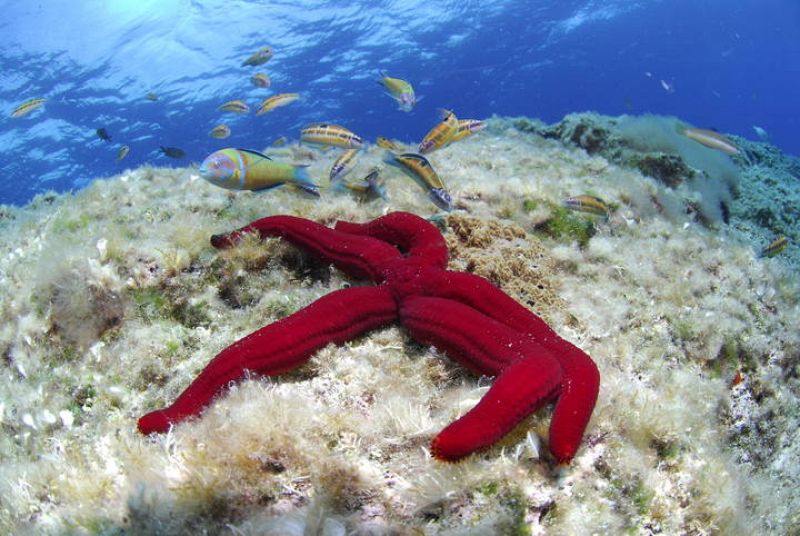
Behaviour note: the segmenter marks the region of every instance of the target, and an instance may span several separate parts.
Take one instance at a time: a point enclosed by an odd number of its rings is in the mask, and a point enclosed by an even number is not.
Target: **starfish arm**
[[[560,365],[547,350],[526,336],[515,331],[467,306],[451,300],[427,297],[412,297],[403,302],[400,309],[400,320],[414,338],[422,342],[432,344],[472,370],[484,374],[499,375],[483,399],[466,415],[446,428],[434,439],[432,450],[433,456],[446,461],[455,461],[475,451],[493,444],[531,413],[558,394],[561,377]]]
[[[496,321],[463,304],[450,300],[433,297],[411,296],[401,302],[399,313],[400,321],[414,339],[424,344],[433,345],[478,375],[495,376],[513,361],[521,357],[518,348],[524,337]]]
[[[380,281],[381,276],[380,267],[390,260],[400,258],[400,253],[392,246],[380,240],[367,236],[360,236],[338,231],[307,219],[290,216],[270,216],[255,221],[231,233],[211,236],[211,244],[217,248],[226,248],[235,245],[246,233],[258,233],[261,238],[280,237],[332,263],[346,273],[354,277]]]
[[[342,289],[327,295],[289,316],[262,328],[236,342],[218,354],[171,406],[147,414],[139,419],[138,427],[142,434],[166,431],[170,425],[202,412],[205,407],[232,382],[239,380],[249,370],[265,375],[277,375],[297,367],[304,362],[316,351],[331,343],[340,344],[362,333],[393,321],[397,319],[397,307],[389,289],[382,286],[373,286]]]
[[[430,277],[426,282],[428,291],[433,295],[461,302],[521,333],[525,333],[549,351],[558,361],[565,379],[552,418],[550,436],[551,440],[550,449],[559,462],[567,462],[574,457],[592,413],[599,393],[600,377],[598,369],[591,357],[570,342],[563,339],[540,318],[504,293],[489,281],[473,274],[447,271],[438,277]]]
[[[519,332],[526,333],[536,338],[540,342],[545,341],[558,336],[549,325],[485,278],[469,273],[464,272],[444,271],[436,277],[428,277],[426,291],[433,295],[463,303],[471,307]]]
[[[342,221],[338,221],[335,225],[336,230],[350,234],[374,237],[399,248],[410,257],[418,257],[423,258],[433,265],[442,268],[446,267],[448,260],[448,250],[445,240],[437,228],[425,219],[407,212],[394,212],[363,224]]]
[[[550,425],[550,450],[559,463],[567,463],[575,456],[595,406],[599,394],[600,374],[594,361],[583,351],[569,342],[559,337],[557,344],[554,340],[547,346],[558,360],[564,379],[559,397],[555,405]]]
[[[478,404],[463,416],[449,425],[434,438],[431,445],[431,453],[437,459],[450,462],[457,461],[476,451],[489,447],[499,440],[527,417],[553,398],[557,393],[562,379],[560,370],[556,361],[548,356],[546,351],[534,343],[527,341],[529,355],[515,361],[504,369]]]

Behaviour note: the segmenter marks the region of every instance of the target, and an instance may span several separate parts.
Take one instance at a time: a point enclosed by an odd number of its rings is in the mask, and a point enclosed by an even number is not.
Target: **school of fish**
[[[205,158],[199,168],[199,175],[212,184],[225,189],[261,191],[285,185],[305,195],[319,197],[320,188],[309,175],[305,166],[275,161],[260,151],[238,148],[223,148]],[[440,109],[440,121],[431,126],[417,146],[417,152],[403,151],[404,144],[385,137],[378,137],[375,144],[386,151],[382,162],[408,176],[424,191],[435,206],[446,211],[453,210],[452,197],[442,179],[426,156],[483,130],[486,126],[485,121],[477,119],[459,119],[452,110]],[[300,130],[299,140],[301,144],[325,150],[337,149],[341,151],[332,162],[329,173],[329,190],[336,192],[349,192],[363,200],[388,199],[381,168],[373,166],[362,180],[350,180],[345,178],[357,168],[359,156],[365,147],[363,138],[342,125],[321,122],[307,125]],[[420,100],[410,82],[381,71],[378,82],[402,112],[412,112]],[[710,149],[729,155],[740,155],[741,151],[731,140],[713,130],[684,126],[678,131],[687,138]],[[602,217],[608,222],[614,209],[598,196],[582,194],[565,198],[561,205],[569,210]],[[289,105],[301,98],[299,92],[285,92],[264,98],[255,109],[255,115],[260,116]],[[21,103],[10,112],[13,119],[26,117],[43,108],[47,98],[33,98]],[[263,46],[243,61],[241,67],[262,66],[275,56],[274,48]],[[250,113],[252,107],[243,99],[233,99],[218,105],[219,112],[246,115]],[[780,236],[760,251],[758,257],[770,257],[778,254],[789,244],[786,237]],[[232,136],[232,129],[226,123],[219,123],[207,132],[214,139],[224,140]],[[248,78],[255,87],[265,89],[272,87],[272,80],[266,72],[256,72]],[[166,157],[180,160],[188,156],[180,147],[159,146],[158,151]],[[119,144],[115,159],[119,163],[129,155],[131,148],[129,144]],[[112,136],[106,127],[99,127],[94,131],[101,141],[112,143]],[[273,141],[273,148],[288,144],[287,136],[281,136]],[[144,96],[148,101],[157,102],[160,97],[151,90]],[[766,139],[766,132],[759,127],[753,127],[761,139]]]

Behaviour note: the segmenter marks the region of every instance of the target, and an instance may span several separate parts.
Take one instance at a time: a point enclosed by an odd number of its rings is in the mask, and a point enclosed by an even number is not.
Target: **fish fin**
[[[320,194],[316,185],[310,185],[299,183],[291,183],[290,186],[291,187],[308,197],[316,198],[320,198]]]
[[[367,175],[364,180],[370,188],[373,191],[381,198],[384,200],[388,200],[385,186],[379,182],[378,178],[379,176],[379,172],[380,171],[376,170]]]
[[[446,119],[449,115],[454,113],[450,110],[445,108],[439,107],[438,109],[437,107],[437,112],[442,120]]]
[[[417,153],[403,153],[398,156],[409,159],[417,160],[422,162],[428,167],[432,167],[429,161],[426,157],[421,154]]]
[[[258,188],[251,191],[258,192],[262,192],[270,190],[286,184],[285,182],[280,182],[278,183],[273,184],[260,188]]]
[[[268,160],[272,160],[272,158],[261,152],[254,150],[248,149],[238,148],[235,150],[251,154]]]

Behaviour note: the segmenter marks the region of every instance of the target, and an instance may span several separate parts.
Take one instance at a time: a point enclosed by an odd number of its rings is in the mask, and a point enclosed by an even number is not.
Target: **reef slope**
[[[29,206],[0,210],[0,371],[0,532],[19,534],[351,534],[713,534],[792,533],[800,531],[800,426],[800,353],[796,218],[785,212],[799,200],[793,161],[762,144],[746,144],[748,157],[707,168],[666,147],[637,147],[626,120],[583,114],[549,126],[526,119],[493,119],[482,133],[432,154],[430,160],[452,192],[456,211],[440,215],[415,184],[391,170],[385,170],[389,200],[361,203],[348,195],[327,192],[317,201],[280,189],[261,194],[225,192],[197,178],[195,169],[140,168],[97,182],[73,195],[40,194]],[[473,377],[445,357],[415,343],[398,328],[379,330],[345,345],[323,349],[305,367],[277,379],[246,379],[197,418],[160,437],[137,435],[136,417],[172,400],[220,348],[352,281],[280,241],[252,242],[222,253],[211,248],[207,238],[268,214],[288,213],[323,221],[372,219],[388,210],[406,210],[434,218],[446,233],[454,269],[479,272],[536,312],[595,359],[603,376],[600,398],[583,445],[569,468],[554,469],[544,446],[550,411],[543,409],[498,446],[455,465],[434,461],[426,450],[432,435],[475,403],[491,382]],[[609,219],[570,213],[559,206],[564,197],[582,194],[601,196],[613,209]],[[271,151],[276,157],[308,162],[312,176],[323,177],[335,156],[290,147]],[[758,252],[777,232],[791,237],[793,244],[775,258],[758,258]],[[379,163],[383,152],[371,146],[360,159],[354,177]],[[574,132],[579,122],[603,126],[604,133]]]

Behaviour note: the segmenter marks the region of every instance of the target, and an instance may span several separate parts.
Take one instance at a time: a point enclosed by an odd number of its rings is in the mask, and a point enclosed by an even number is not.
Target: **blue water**
[[[356,1],[42,0],[1,1],[0,154],[3,169],[0,203],[24,204],[40,191],[74,191],[99,178],[141,165],[186,165],[225,145],[261,149],[281,135],[295,140],[304,124],[322,121],[341,123],[370,141],[379,135],[417,142],[437,119],[437,107],[453,109],[460,117],[479,118],[497,115],[526,115],[554,123],[570,112],[592,110],[609,115],[648,113],[676,115],[693,124],[756,139],[753,124],[765,128],[774,144],[790,155],[800,152],[800,0],[630,0]],[[423,99],[411,113],[401,113],[375,82],[381,69],[412,82]],[[229,99],[244,99],[253,109],[269,94],[301,92],[302,100],[263,116],[222,114],[216,108]],[[267,44],[275,49],[275,57],[262,67],[240,67],[249,54]],[[30,98],[47,98],[45,106],[23,118],[9,118],[14,107]],[[188,153],[184,161],[171,160],[158,152],[158,145],[178,146]],[[273,81],[269,89],[255,88],[248,79],[257,71],[267,72]],[[207,131],[224,121],[234,132],[227,140],[212,139]],[[129,156],[119,164],[114,159],[122,143],[132,147]],[[96,128],[105,127],[113,138],[109,144],[95,136]],[[160,97],[156,103],[144,98],[151,90]]]

